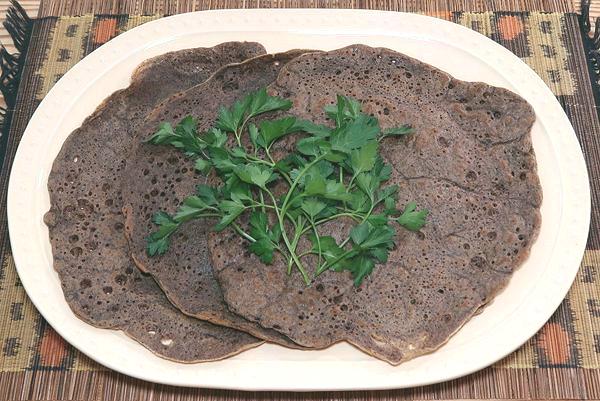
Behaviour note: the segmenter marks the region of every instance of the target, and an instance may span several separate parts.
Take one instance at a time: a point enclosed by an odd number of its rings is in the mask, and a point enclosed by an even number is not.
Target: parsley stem
[[[322,261],[322,251],[321,246],[320,237],[315,224],[314,220],[311,216],[310,220],[311,226],[313,230],[317,243],[318,249],[318,261],[317,265],[320,266]]]
[[[315,277],[317,277],[332,266],[336,264],[338,262],[346,257],[354,251],[353,249],[350,249],[339,256],[331,262],[330,263],[326,263],[319,267],[315,274]]]
[[[292,183],[281,206],[281,213],[276,208],[276,212],[282,229],[282,236],[290,253],[291,257],[297,266],[306,284],[310,285],[310,280],[301,262],[295,252],[295,245],[297,245],[297,238],[295,238],[295,244],[290,244],[284,225],[284,218],[287,214],[287,208],[292,194],[299,182],[299,181],[309,169],[321,160],[325,158],[325,154],[315,158],[313,161],[307,164]],[[296,233],[295,237],[298,237],[298,232],[301,236],[303,230],[296,227]],[[271,192],[267,190],[272,199],[275,206],[277,202]],[[288,274],[291,274],[291,265],[288,264]]]
[[[262,204],[261,207],[261,209],[263,213],[266,213],[266,209],[264,201],[264,197],[263,192],[261,189],[259,192],[260,199]]]
[[[369,211],[367,213],[363,218],[361,223],[366,221],[369,218],[373,211],[375,207],[375,205],[371,200],[371,205]]]
[[[280,211],[278,207],[277,208],[277,203],[276,199],[273,194],[269,189],[265,188],[264,189],[262,189],[268,194],[271,199],[273,203],[273,207],[275,211],[278,218],[279,218],[280,214]],[[284,231],[283,228],[285,227],[281,226],[283,232]]]
[[[236,132],[234,132],[238,145],[238,146],[242,147],[241,140],[241,134],[242,134],[246,124],[254,115],[253,116],[250,112],[249,114],[244,120]]]
[[[298,227],[298,223],[290,215],[286,213],[283,217],[288,219],[294,227],[294,229],[297,229]]]
[[[165,226],[162,226],[160,230],[151,234],[150,238],[154,241],[161,240],[165,240],[169,238],[172,234],[176,232],[184,221],[172,219],[172,225],[167,229],[165,229]],[[197,218],[206,217],[219,217],[219,214],[199,214],[192,217],[188,217],[186,221]],[[160,231],[165,230],[162,232]]]
[[[265,148],[265,153],[273,165],[274,166],[276,164],[270,153],[270,147],[272,146],[269,146]]]
[[[331,266],[338,262],[340,260],[347,256],[347,255],[354,250],[350,249],[352,250],[347,251],[339,257],[334,260],[333,262],[322,265],[319,264],[320,266],[314,276],[317,277]],[[367,214],[362,217],[360,224],[364,223],[370,216],[374,209],[375,205],[371,200],[371,206]],[[347,237],[338,247],[343,248],[349,241],[351,237]]]
[[[283,178],[287,181],[288,185],[292,186],[292,181],[288,174],[282,170],[281,170],[276,167],[275,167],[279,172]]]
[[[251,242],[256,242],[256,240],[251,236],[243,230],[241,228],[238,224],[234,222],[232,225],[237,233]]]
[[[341,165],[339,168],[340,180],[340,184],[344,185],[343,181],[344,177],[343,168]],[[344,208],[347,208],[347,202],[345,201],[343,201]],[[351,186],[349,185],[346,190],[348,192],[350,192]]]
[[[296,228],[296,231],[294,237],[292,241],[292,248],[294,248],[290,251],[295,254],[296,253],[296,249],[300,238],[301,238],[301,229]],[[291,274],[292,262],[291,264],[292,259],[291,258],[288,264],[287,275]],[[297,226],[302,224],[300,217],[302,216],[298,216],[298,222]]]
[[[254,209],[259,207],[262,209],[266,208],[270,209],[274,209],[275,207],[271,205],[264,203],[264,200],[261,199],[261,202],[259,202],[253,201],[253,204],[247,207]],[[262,198],[262,193],[261,196]]]
[[[241,139],[241,135],[237,130],[235,133],[234,131],[235,138],[236,136],[236,141],[239,147],[242,147],[241,141],[240,137]]]
[[[293,198],[289,201],[289,204],[293,204],[295,201],[304,197],[309,196],[303,193],[302,193],[300,194],[299,194]]]
[[[270,161],[271,161],[272,165],[281,175],[287,182],[290,186],[292,185],[292,181],[288,174],[284,171],[281,169],[277,167],[277,164],[270,154],[270,145],[269,147],[265,149],[265,152]]]
[[[246,155],[245,159],[249,161],[255,162],[257,163],[266,165],[270,167],[274,167],[274,163],[268,162],[270,161],[263,160],[259,158],[249,155],[246,154]]]
[[[339,217],[344,217],[344,216],[352,218],[354,221],[359,222],[362,217],[361,215],[354,213],[340,213],[335,215],[319,220],[315,222],[315,226],[318,226],[327,222],[338,218]],[[304,234],[312,228],[310,227],[306,227],[302,233],[303,234]]]
[[[177,219],[172,219],[179,224],[190,220],[195,219],[206,217],[221,217],[221,214],[211,213],[204,213],[202,214],[195,214],[187,216],[186,216],[185,220]]]
[[[296,187],[299,183],[300,179],[306,174],[309,169],[317,163],[325,158],[326,154],[324,154],[317,157],[311,162],[306,165],[299,173],[298,175],[292,183],[290,188],[284,200],[281,208],[283,213],[286,213],[290,198]]]
[[[181,224],[181,222],[175,222],[173,226],[168,228],[161,236],[157,235],[157,239],[165,239],[170,237],[174,232],[178,230]],[[160,230],[150,235],[153,236],[159,234]]]
[[[306,285],[310,285],[310,279],[307,274],[303,266],[298,257],[295,253],[295,249],[290,242],[285,228],[283,210],[281,210],[276,206],[277,202],[272,192],[265,188],[265,192],[269,195],[275,207],[275,212],[277,216],[280,226],[284,242],[290,253],[290,257],[296,265]],[[288,268],[288,274],[291,273]]]
[[[202,150],[201,149],[200,153],[202,157],[204,157],[205,160],[210,160],[208,155]]]
[[[372,205],[370,209],[366,215],[363,218],[361,222],[361,224],[366,221],[371,214],[375,206],[376,205],[372,203]],[[349,242],[351,238],[349,237],[348,237],[339,245],[341,249],[342,248]]]
[[[371,214],[373,210],[375,205],[372,202],[372,206],[371,206],[369,211],[368,212],[362,219],[360,223],[361,224],[365,222]],[[351,237],[348,237],[339,245],[341,249],[342,248],[349,242],[350,238]]]
[[[265,153],[269,159],[272,164],[271,166],[277,169],[281,175],[287,182],[291,187],[292,183],[291,179],[287,173],[279,168],[277,168],[277,164],[273,158],[270,153],[270,150],[271,146],[267,146],[269,147],[265,148]]]
[[[348,185],[348,190],[350,190],[351,189],[354,182],[354,181],[358,175],[360,173],[355,173],[352,177]]]

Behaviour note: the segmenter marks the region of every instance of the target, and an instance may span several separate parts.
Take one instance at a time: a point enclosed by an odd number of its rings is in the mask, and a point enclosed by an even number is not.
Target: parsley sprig
[[[358,101],[342,96],[337,96],[337,104],[325,107],[325,113],[334,123],[333,128],[288,116],[262,120],[257,126],[253,121],[257,116],[272,112],[289,110],[291,101],[267,94],[265,88],[247,95],[228,108],[219,109],[216,125],[207,132],[198,135],[196,121],[189,115],[174,127],[168,123],[161,124],[158,130],[148,141],[158,145],[171,145],[193,158],[195,168],[205,174],[215,172],[222,182],[220,187],[198,184],[196,193],[186,198],[173,216],[160,211],[152,219],[158,229],[147,238],[147,253],[151,256],[167,252],[171,235],[186,221],[204,218],[218,219],[213,229],[219,232],[229,226],[248,241],[248,249],[266,264],[272,264],[276,252],[286,259],[288,275],[296,268],[308,286],[312,279],[303,261],[308,255],[316,255],[317,264],[313,270],[315,277],[329,270],[351,272],[357,287],[377,264],[386,262],[390,251],[394,247],[395,223],[411,231],[418,231],[425,223],[428,210],[418,210],[414,202],[408,203],[403,210],[397,209],[397,185],[386,185],[392,171],[379,154],[380,141],[385,137],[409,135],[413,131],[408,125],[382,131],[376,118],[363,112]],[[320,234],[323,225],[340,218],[351,219],[354,224],[347,238],[338,243],[332,236]],[[275,160],[273,149],[281,139],[293,134],[299,134],[299,138],[285,157]],[[305,236],[310,242],[311,248],[299,254],[298,245]],[[238,220],[248,213],[247,228],[239,224]]]

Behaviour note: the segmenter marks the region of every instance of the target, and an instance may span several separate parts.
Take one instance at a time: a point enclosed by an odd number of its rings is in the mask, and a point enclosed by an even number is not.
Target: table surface
[[[133,380],[100,367],[70,348],[40,319],[28,323],[37,337],[28,353],[28,365],[24,369],[7,356],[7,343],[0,344],[0,366],[14,366],[14,373],[0,375],[0,401],[5,399],[166,400],[306,399],[359,399],[363,400],[398,399],[547,399],[600,397],[600,328],[587,321],[588,316],[563,317],[590,300],[585,296],[572,297],[570,301],[575,307],[562,308],[536,339],[527,344],[523,349],[499,364],[499,368],[488,369],[465,379],[432,387],[394,392],[291,394],[227,392],[172,388]],[[11,128],[11,135],[18,137],[26,125],[28,117],[54,81],[80,58],[119,32],[162,14],[213,8],[325,6],[343,8],[373,8],[406,11],[423,11],[474,27],[484,18],[496,18],[499,25],[506,23],[507,32],[499,32],[501,43],[517,53],[524,47],[514,37],[513,23],[537,24],[547,21],[561,30],[577,30],[576,18],[566,20],[559,14],[580,11],[580,0],[433,0],[361,1],[347,0],[325,1],[310,0],[244,1],[160,0],[48,0],[40,2],[31,0],[20,2],[32,16],[49,17],[35,29],[31,40],[52,43],[30,54],[32,66],[42,64],[23,76],[21,97],[31,99],[32,104],[26,104]],[[585,152],[599,154],[597,140],[587,136],[591,131],[600,132],[597,120],[591,123],[582,120],[581,110],[593,108],[592,95],[585,82],[552,82],[554,71],[561,66],[552,61],[532,55],[527,61],[544,78],[573,119]],[[590,292],[598,291],[597,300],[600,305],[600,251],[588,250],[583,265],[584,269],[578,279]],[[540,10],[558,12],[547,16],[534,12],[524,17],[490,13],[483,15],[466,13],[459,17],[446,11],[498,11]],[[10,257],[4,259],[0,251],[0,285],[0,297],[4,296],[2,283],[18,282],[17,277],[8,277],[15,271]],[[583,348],[578,350],[582,329],[596,332],[598,352],[590,354]],[[36,313],[26,299],[15,299],[9,313],[32,317]],[[577,35],[556,39],[566,46],[564,58],[578,56],[581,64],[583,55],[569,41],[577,39]],[[76,52],[77,56],[58,65],[49,66],[44,64],[54,52],[62,55],[64,51]],[[600,17],[600,0],[591,0],[591,17]],[[579,71],[578,77],[585,81],[587,74],[585,66],[569,65],[570,71]],[[571,320],[576,328],[565,333],[561,325],[563,319]],[[0,0],[0,16],[4,15],[8,1]],[[5,193],[0,193],[0,212],[4,217],[3,206]],[[73,45],[73,39],[85,44],[85,51]],[[0,30],[0,40],[7,44],[6,30]],[[69,36],[74,27],[89,30]],[[587,282],[588,278],[596,275],[597,270],[599,283]],[[544,375],[534,373],[541,368],[546,369]],[[596,167],[592,166],[592,179],[600,174],[595,174]],[[85,14],[100,14],[96,16],[71,17]],[[0,190],[6,177],[0,176]],[[593,249],[600,249],[595,238]],[[574,341],[566,348],[563,341]]]
[[[38,12],[41,11],[40,16],[45,16],[50,15],[50,11],[52,10],[52,6],[45,5],[48,3],[55,3],[55,1],[25,0],[18,1],[27,12],[29,16],[34,17],[38,16]],[[6,47],[8,51],[12,53],[15,49],[10,36],[4,26],[0,26],[0,43]],[[590,17],[594,19],[600,17],[600,0],[592,0],[590,7]],[[4,21],[6,15],[6,11],[11,4],[11,0],[0,0],[0,21]],[[571,7],[576,12],[580,12],[582,0],[564,0],[571,3]],[[137,0],[126,0],[132,3],[137,3]],[[40,3],[47,3],[42,6],[40,11]]]

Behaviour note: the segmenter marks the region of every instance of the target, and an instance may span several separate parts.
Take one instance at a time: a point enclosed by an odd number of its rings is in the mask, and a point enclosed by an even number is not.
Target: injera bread
[[[289,277],[281,256],[270,266],[262,265],[255,256],[244,253],[244,245],[231,230],[210,234],[209,245],[217,278],[229,307],[235,312],[268,328],[275,328],[299,344],[309,347],[322,347],[345,340],[374,356],[396,364],[437,349],[473,315],[507,284],[513,271],[526,259],[540,226],[541,189],[536,172],[536,162],[530,139],[530,130],[535,119],[534,111],[523,99],[509,91],[484,84],[459,81],[431,66],[390,50],[357,45],[325,53],[304,55],[287,64],[269,90],[271,94],[287,97],[294,102],[291,114],[330,124],[323,116],[324,105],[335,103],[336,94],[351,96],[363,102],[365,111],[378,117],[383,128],[411,124],[416,132],[408,137],[385,139],[381,147],[382,157],[393,168],[389,184],[399,184],[399,209],[411,200],[430,211],[427,223],[419,233],[397,227],[396,246],[386,264],[377,266],[358,288],[354,287],[349,273],[325,272],[307,288],[296,271]],[[350,225],[341,220],[325,230],[339,240],[347,235]],[[315,261],[306,262],[314,272]]]
[[[124,218],[122,214],[121,178],[127,163],[127,155],[135,141],[133,134],[145,115],[162,99],[169,95],[204,81],[215,71],[224,65],[264,53],[262,46],[256,43],[240,43],[230,42],[215,47],[177,51],[154,58],[140,66],[133,75],[130,87],[112,94],[83,124],[68,137],[54,162],[48,183],[51,207],[45,218],[49,231],[54,260],[54,267],[59,275],[66,300],[75,314],[88,323],[101,328],[120,329],[158,355],[173,360],[188,362],[219,359],[259,344],[259,340],[245,333],[211,324],[186,316],[172,306],[151,277],[142,274],[131,261],[124,233]]]
[[[153,275],[172,303],[185,313],[211,322],[240,329],[260,338],[289,347],[299,347],[277,331],[264,328],[230,312],[224,303],[222,294],[214,277],[207,249],[207,234],[216,222],[204,219],[189,222],[182,225],[171,241],[171,246],[165,254],[149,257],[146,253],[146,237],[156,229],[151,220],[152,215],[160,210],[173,214],[184,198],[195,193],[195,186],[206,181],[193,167],[194,161],[173,147],[141,143],[132,157],[126,173],[128,191],[124,192],[127,218],[126,231],[131,244],[132,256],[140,269]],[[255,91],[272,83],[283,66],[306,50],[293,50],[286,53],[260,56],[240,64],[224,67],[206,82],[183,93],[174,95],[147,117],[141,137],[148,137],[156,131],[160,122],[167,121],[175,124],[183,117],[191,115],[198,120],[198,132],[206,131],[214,125],[219,107],[230,105],[250,92]]]

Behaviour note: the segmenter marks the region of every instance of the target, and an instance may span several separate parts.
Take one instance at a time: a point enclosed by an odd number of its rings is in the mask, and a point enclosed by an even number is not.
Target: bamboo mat
[[[352,399],[358,400],[427,399],[600,399],[600,139],[600,127],[592,82],[588,68],[587,55],[592,44],[580,30],[580,20],[569,0],[483,0],[337,1],[333,2],[305,1],[131,1],[54,0],[41,3],[39,20],[27,20],[20,11],[13,12],[12,23],[18,27],[12,31],[20,52],[13,61],[1,54],[3,70],[14,67],[14,74],[1,81],[0,88],[13,99],[2,127],[9,138],[0,176],[0,400],[241,400],[264,399],[299,400]],[[258,393],[176,388],[137,381],[108,370],[91,361],[64,342],[35,310],[19,282],[11,255],[6,226],[6,190],[9,169],[18,143],[29,118],[43,97],[56,81],[80,59],[118,34],[164,14],[210,8],[258,6],[316,7],[320,6],[372,8],[422,12],[450,20],[476,30],[507,47],[532,67],[551,88],[572,121],[587,159],[593,195],[592,231],[580,272],[567,298],[543,329],[518,351],[491,367],[468,377],[438,385],[397,391],[340,393]]]
[[[52,2],[46,1],[44,5],[45,5],[40,16],[63,15],[76,15],[72,13],[69,14],[73,6],[67,4],[63,0],[60,6],[57,1]],[[40,0],[25,0],[20,2],[22,6],[26,9],[29,15],[36,17],[40,3]],[[590,16],[593,18],[600,17],[600,1],[596,0],[592,0],[591,3]],[[570,8],[578,13],[581,9],[581,0],[565,0],[565,2],[570,3]],[[0,1],[0,20],[4,19],[4,12],[8,7],[10,3],[8,0]],[[0,38],[3,43],[10,42],[5,33],[0,28]],[[117,2],[105,2],[109,8],[113,8]],[[132,2],[138,4],[141,2]],[[90,2],[89,5],[94,4]],[[471,2],[476,2],[475,0]]]
[[[77,1],[55,0],[41,2],[40,16],[73,15],[80,15],[88,13],[105,14],[169,14],[210,9],[235,8],[296,8],[300,7],[315,8],[354,8],[433,13],[448,11],[526,11],[530,10],[556,12],[574,12],[574,3],[570,0],[398,0],[394,1],[384,0],[211,0],[207,1],[193,0],[133,0],[129,1],[115,0],[81,0]]]
[[[0,28],[0,42],[11,54],[17,51],[12,41],[10,34],[3,25]],[[39,0],[22,0],[20,3],[24,10],[31,16],[36,16],[38,13],[40,2]],[[7,10],[9,9],[11,2],[7,0],[0,0],[0,21],[5,21],[7,17]]]
[[[40,0],[23,0],[19,2],[30,16],[37,16],[40,4]],[[0,27],[0,43],[6,46],[9,51],[11,52],[15,51],[11,38],[7,31],[2,27]],[[600,17],[600,0],[591,0],[590,17],[595,19],[595,18]],[[55,15],[62,15],[58,13],[62,7],[45,2],[48,7],[43,9],[41,16],[50,16],[53,11],[57,12]],[[10,0],[0,0],[0,21],[5,20],[6,15],[6,11],[10,5]],[[570,0],[571,4],[571,9],[579,13],[581,9],[581,0]]]

